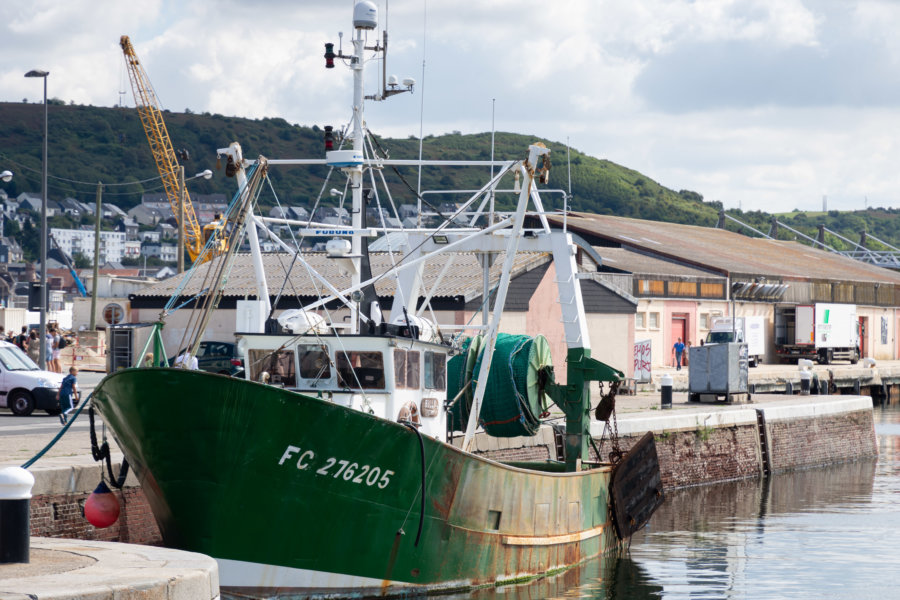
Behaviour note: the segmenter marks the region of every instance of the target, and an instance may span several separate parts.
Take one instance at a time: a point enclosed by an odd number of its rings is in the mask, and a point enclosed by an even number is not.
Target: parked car
[[[0,406],[8,408],[17,416],[28,416],[36,409],[41,409],[52,415],[56,415],[61,412],[57,396],[64,375],[42,370],[30,359],[26,353],[10,342],[0,341]]]
[[[243,373],[244,366],[235,343],[214,341],[201,341],[196,356],[198,363],[198,369],[213,373],[235,376]],[[174,365],[175,359],[186,350],[182,349],[174,356],[168,359],[169,365]]]

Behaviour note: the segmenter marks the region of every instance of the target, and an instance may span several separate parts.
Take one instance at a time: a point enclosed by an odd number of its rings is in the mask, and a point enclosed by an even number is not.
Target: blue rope
[[[92,393],[86,399],[71,416],[67,422],[52,440],[39,452],[20,467],[27,469],[48,452],[56,443],[69,429],[72,424],[81,413],[84,407],[88,405],[91,399]]]

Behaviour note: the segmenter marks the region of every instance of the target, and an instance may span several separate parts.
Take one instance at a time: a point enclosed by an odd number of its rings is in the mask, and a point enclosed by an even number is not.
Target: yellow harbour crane
[[[187,190],[182,190],[182,184],[179,177],[179,164],[164,122],[159,102],[148,76],[141,64],[128,36],[123,35],[120,39],[120,45],[123,50],[137,110],[142,123],[171,207],[175,216],[179,215],[179,204],[183,191],[183,217],[180,225],[184,232],[185,248],[192,262],[209,260],[210,252],[202,255],[204,246],[209,238],[218,230],[223,230],[225,226],[224,216],[216,221],[206,225],[201,229]],[[218,254],[225,250],[223,236],[219,235],[212,254]]]

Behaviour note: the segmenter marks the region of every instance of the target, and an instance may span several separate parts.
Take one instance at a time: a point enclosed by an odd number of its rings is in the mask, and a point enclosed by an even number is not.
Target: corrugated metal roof
[[[593,236],[632,247],[641,248],[658,255],[738,277],[748,275],[804,280],[813,279],[900,284],[900,273],[844,257],[835,253],[817,249],[800,243],[751,237],[721,229],[584,213],[570,213],[567,218],[568,228],[586,237],[590,243]],[[547,216],[555,225],[562,226],[562,216]]]
[[[291,269],[290,280],[284,291],[285,296],[319,297],[328,295],[323,285],[312,277],[305,266],[298,261],[291,268],[292,256],[285,253],[266,253],[263,258],[270,295],[275,296],[284,284],[287,271]],[[445,275],[436,293],[436,297],[462,297],[467,301],[481,295],[482,288],[481,267],[476,253],[454,253],[455,260]],[[237,254],[225,286],[225,297],[256,297],[256,283],[251,255]],[[342,290],[351,286],[350,275],[341,273],[338,262],[322,253],[304,253],[303,258],[336,288]],[[134,297],[170,297],[179,286],[182,276],[176,276],[134,293]],[[550,255],[534,252],[519,252],[513,267],[513,277],[546,263]],[[437,255],[425,263],[422,296],[430,290],[451,254]],[[200,293],[209,269],[221,259],[215,259],[200,266],[181,294],[184,298]],[[383,274],[391,268],[392,258],[388,253],[371,253],[370,258],[373,275]],[[397,281],[389,275],[375,283],[376,293],[382,297],[393,297]],[[491,268],[491,283],[498,281],[504,259],[504,253],[500,253]],[[395,254],[392,260],[398,264],[402,256]]]
[[[716,278],[724,279],[724,276],[719,273],[673,261],[660,258],[637,252],[627,248],[614,248],[597,246],[593,249],[601,256],[603,266],[618,269],[628,273],[639,275],[681,276],[690,277]]]

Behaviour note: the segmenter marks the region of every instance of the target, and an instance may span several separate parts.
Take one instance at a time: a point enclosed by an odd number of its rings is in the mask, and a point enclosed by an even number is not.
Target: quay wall
[[[129,473],[123,488],[119,490],[109,486],[119,502],[120,514],[117,522],[107,528],[96,528],[84,518],[84,504],[98,483],[98,465],[80,465],[66,468],[44,469],[35,469],[31,471],[35,478],[30,510],[30,536],[35,537],[47,537],[153,545],[161,545],[162,538],[146,497],[133,473]],[[113,463],[113,472],[118,473],[121,465]]]
[[[668,490],[700,484],[759,477],[769,473],[877,456],[872,399],[867,396],[816,396],[761,404],[647,412],[620,416],[617,425],[620,449],[627,451],[647,431],[654,431],[664,488]],[[121,507],[120,519],[107,529],[96,529],[83,518],[83,506],[97,482],[97,466],[82,466],[63,469],[34,470],[36,481],[31,507],[31,535],[38,536],[159,545],[161,536],[144,495],[133,475],[129,475],[124,490],[114,490]],[[493,438],[483,435],[476,435],[474,452],[496,460],[537,460],[558,459],[564,445],[561,433],[546,425],[532,438]],[[600,455],[607,456],[611,449],[608,431],[604,437],[604,423],[593,422],[591,432]]]
[[[784,401],[768,404],[735,406],[728,410],[661,411],[655,414],[627,415],[618,419],[619,446],[625,452],[648,431],[654,431],[664,489],[668,489],[761,476],[765,474],[878,456],[874,427],[872,399],[865,396],[845,396],[837,395]],[[540,460],[557,457],[561,441],[551,428],[546,427],[534,438],[501,439],[484,436],[476,438],[476,452],[497,460]],[[604,435],[604,424],[593,422],[591,432],[598,450],[605,457],[611,449],[608,432]],[[596,460],[596,453],[591,449],[591,456]]]

